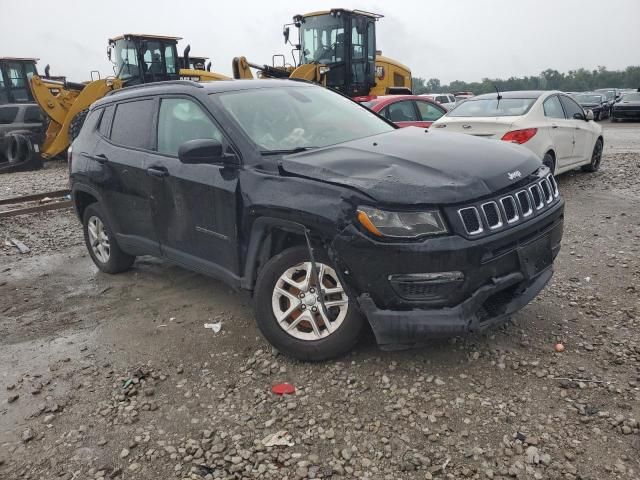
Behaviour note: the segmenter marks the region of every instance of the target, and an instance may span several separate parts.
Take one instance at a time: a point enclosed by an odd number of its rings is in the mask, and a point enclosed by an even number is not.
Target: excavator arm
[[[276,67],[251,63],[243,56],[233,58],[232,66],[233,74],[235,79],[254,79],[252,68],[258,71],[260,78],[279,78],[300,79],[326,85],[325,75],[328,70],[327,67],[321,64],[307,64],[301,65],[294,69],[293,67]]]
[[[103,97],[112,90],[122,88],[122,81],[116,78],[112,78],[96,80],[86,84],[76,84],[51,80],[34,75],[31,79],[31,89],[35,100],[50,120],[41,153],[44,158],[50,159],[66,150],[72,140],[70,136],[70,128],[77,115],[87,109],[94,102]],[[52,90],[60,92],[56,95],[52,94]]]

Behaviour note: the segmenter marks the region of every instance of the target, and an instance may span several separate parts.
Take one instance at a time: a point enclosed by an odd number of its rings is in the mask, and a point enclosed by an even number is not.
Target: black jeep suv
[[[319,86],[288,80],[241,80],[198,84],[182,81],[127,88],[112,93],[93,105],[79,136],[73,143],[70,168],[73,197],[90,255],[100,270],[113,274],[128,269],[138,255],[155,255],[253,292],[258,326],[267,339],[281,351],[305,360],[319,360],[343,354],[354,345],[367,319],[380,345],[388,347],[414,344],[428,337],[457,335],[501,322],[534,298],[551,278],[553,261],[561,245],[564,204],[553,176],[532,153],[520,146],[462,135],[432,132],[417,128],[399,128],[347,98]]]

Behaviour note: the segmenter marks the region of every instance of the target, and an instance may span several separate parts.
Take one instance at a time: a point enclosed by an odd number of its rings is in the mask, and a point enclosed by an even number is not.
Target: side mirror
[[[112,61],[112,48],[110,45],[107,49],[107,53],[109,61]]]
[[[223,164],[223,149],[222,145],[219,141],[212,139],[195,139],[183,143],[179,148],[178,153],[178,157],[181,162],[185,164]]]
[[[593,111],[589,109],[589,110],[586,111],[586,121],[593,121],[595,117],[594,116]]]
[[[573,119],[580,120],[584,120],[586,119],[584,114],[576,112],[573,116]]]
[[[287,44],[289,40],[289,37],[290,31],[289,27],[284,27],[283,32],[284,39],[284,43]]]

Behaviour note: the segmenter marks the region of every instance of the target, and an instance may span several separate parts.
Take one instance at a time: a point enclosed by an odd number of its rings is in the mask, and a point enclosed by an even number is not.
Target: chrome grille
[[[508,227],[529,218],[537,212],[552,204],[559,196],[559,189],[552,174],[543,174],[536,182],[521,190],[503,196],[495,200],[490,200],[478,205],[464,207],[457,210],[458,215],[461,220],[467,235],[478,235],[488,230],[492,232]]]
[[[482,205],[482,210],[487,224],[491,230],[499,229],[502,225],[500,212],[496,203],[492,201],[493,202],[488,202]]]

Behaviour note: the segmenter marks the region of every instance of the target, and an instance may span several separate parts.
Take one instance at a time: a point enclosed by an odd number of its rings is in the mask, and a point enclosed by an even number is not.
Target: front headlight
[[[357,210],[357,216],[360,223],[367,231],[379,237],[404,238],[414,238],[426,235],[436,235],[446,233],[447,229],[438,210],[431,211],[415,212],[390,212],[366,206],[360,206]]]

